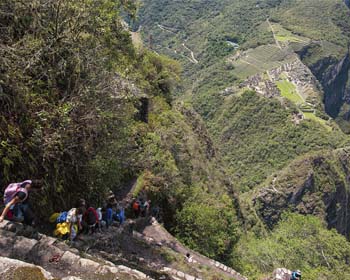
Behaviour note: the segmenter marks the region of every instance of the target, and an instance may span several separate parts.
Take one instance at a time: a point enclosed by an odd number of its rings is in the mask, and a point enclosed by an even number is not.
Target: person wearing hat
[[[0,223],[3,221],[9,212],[13,215],[13,219],[16,221],[23,222],[24,220],[24,216],[28,206],[27,202],[28,198],[29,192],[32,186],[32,180],[27,180],[20,183],[13,183],[8,186],[5,190],[4,197],[4,201],[5,207],[0,217]]]
[[[301,280],[301,271],[299,270],[295,271],[293,271],[292,274],[291,280]]]

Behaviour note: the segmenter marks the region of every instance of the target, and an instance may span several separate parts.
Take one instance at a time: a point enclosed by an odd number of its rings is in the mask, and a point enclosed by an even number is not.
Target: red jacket
[[[93,207],[89,207],[85,212],[83,216],[83,220],[86,221],[88,216],[89,212],[93,212],[94,215],[96,219],[96,223],[98,223],[99,222],[98,215],[96,211]]]

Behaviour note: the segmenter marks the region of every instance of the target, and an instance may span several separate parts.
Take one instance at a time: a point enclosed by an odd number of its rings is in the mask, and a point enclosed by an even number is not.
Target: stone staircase
[[[145,247],[146,241],[135,232],[130,235],[125,234],[126,228],[112,228],[110,233],[109,231],[99,235],[87,236],[83,236],[84,241],[78,241],[73,245],[69,245],[52,237],[39,233],[32,228],[21,224],[4,221],[0,226],[0,271],[5,272],[0,279],[9,280],[15,279],[38,280],[54,279],[69,280],[110,280],[114,279],[127,280],[149,279],[170,280],[202,280],[206,277],[199,277],[197,272],[194,277],[191,273],[186,273],[176,268],[167,266],[165,262],[160,262],[153,266],[145,263],[146,260],[136,256],[137,262],[132,262],[132,252],[114,248],[112,240],[124,238],[123,243],[133,243],[140,248]],[[159,250],[158,244],[149,244],[148,250]],[[106,243],[111,249],[102,250],[99,245]],[[117,257],[123,253],[128,256],[129,259]],[[214,279],[224,279],[218,274],[214,274],[220,277]],[[191,268],[195,264],[186,264]]]
[[[0,271],[4,272],[2,279],[58,279],[66,280],[71,279],[91,280],[106,279],[128,279],[132,280],[145,279],[154,279],[140,271],[121,265],[116,265],[111,262],[105,260],[88,254],[83,254],[76,249],[72,248],[56,239],[37,233],[30,228],[22,225],[8,222],[4,222],[0,224],[0,254],[1,258]],[[14,278],[14,275],[21,275],[21,278]],[[30,275],[35,275],[35,278],[30,278]]]

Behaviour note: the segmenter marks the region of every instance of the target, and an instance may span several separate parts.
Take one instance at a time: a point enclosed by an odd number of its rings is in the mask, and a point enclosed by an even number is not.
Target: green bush
[[[230,263],[232,249],[238,239],[238,234],[236,217],[232,201],[228,196],[215,197],[200,188],[193,188],[188,196],[189,198],[184,204],[182,209],[177,212],[176,218],[177,224],[175,232],[178,238],[191,248],[204,254],[211,258],[217,259],[226,263]]]
[[[249,235],[241,240],[237,248],[238,253],[241,257],[242,272],[251,279],[258,279],[258,275],[265,275],[272,272],[275,268],[284,267],[293,270],[298,269],[302,270],[304,279],[316,280],[321,279],[328,279],[341,280],[350,278],[350,270],[347,261],[350,256],[350,244],[345,237],[339,234],[334,230],[327,230],[326,226],[316,217],[312,216],[304,216],[296,214],[285,214],[278,226],[272,231],[270,235],[264,238],[258,238],[252,235]]]

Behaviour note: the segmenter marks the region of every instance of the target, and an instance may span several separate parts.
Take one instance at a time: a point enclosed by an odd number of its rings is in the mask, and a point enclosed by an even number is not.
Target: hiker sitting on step
[[[99,220],[98,215],[96,211],[93,207],[90,206],[83,215],[83,221],[86,223],[87,227],[85,230],[85,231],[87,234],[91,233],[95,233],[95,230],[98,226]]]
[[[13,183],[7,186],[4,193],[4,201],[5,207],[0,217],[0,223],[7,217],[8,219],[20,222],[26,221],[27,223],[32,224],[33,222],[33,215],[29,215],[30,211],[28,202],[29,192],[32,187],[32,180],[27,180],[20,183]]]

